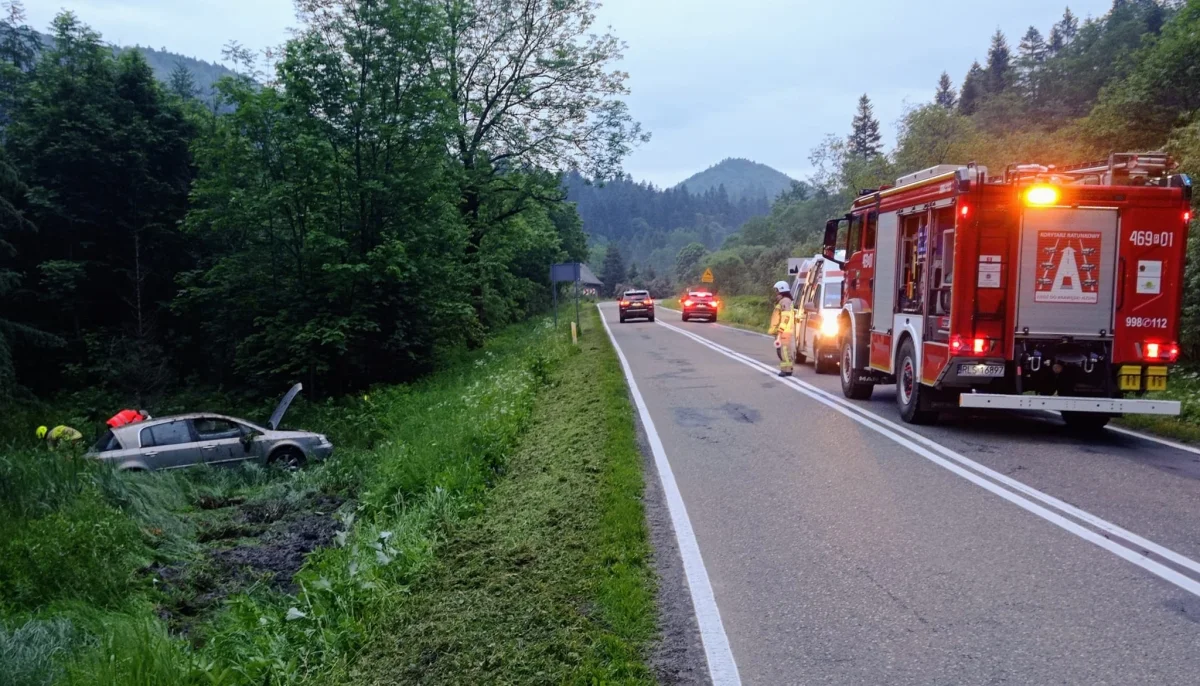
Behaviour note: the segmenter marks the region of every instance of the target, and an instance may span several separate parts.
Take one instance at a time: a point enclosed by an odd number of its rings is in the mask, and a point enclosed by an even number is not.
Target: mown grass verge
[[[720,306],[718,314],[718,321],[723,324],[760,332],[765,332],[769,327],[773,304],[769,298],[762,296],[719,296]],[[660,301],[662,307],[677,310],[682,309],[679,298],[674,298]]]
[[[652,683],[645,657],[655,634],[654,578],[642,501],[642,459],[635,437],[633,415],[620,365],[593,309],[588,309],[578,354],[571,356],[553,375],[552,386],[535,406],[530,426],[507,464],[507,476],[488,494],[480,513],[456,526],[437,555],[377,627],[369,651],[340,676],[344,684],[445,683]]]
[[[422,616],[420,606],[408,600],[428,591],[449,536],[460,521],[489,526],[494,517],[524,517],[524,512],[484,509],[501,500],[489,491],[519,475],[549,469],[527,461],[544,450],[528,444],[544,434],[525,434],[547,411],[580,412],[580,402],[611,420],[611,399],[566,395],[565,371],[603,356],[593,348],[573,357],[566,335],[543,322],[515,327],[422,383],[375,389],[361,397],[301,407],[287,423],[328,433],[338,449],[333,459],[295,474],[252,467],[135,475],[114,473],[76,455],[51,453],[21,437],[0,451],[0,669],[8,684],[270,684],[325,683],[356,665],[360,650],[399,614]],[[603,534],[586,539],[587,581],[564,578],[580,608],[594,608],[589,631],[551,634],[541,646],[548,665],[572,664],[573,674],[644,675],[640,651],[654,630],[646,545],[641,517],[639,464],[603,459],[567,464],[554,478],[573,484],[572,466],[598,482],[590,500],[602,502]],[[597,455],[632,438],[632,428],[620,435],[590,433],[609,424],[556,427],[557,439],[569,429]],[[589,493],[574,491],[554,507],[568,520]],[[559,522],[548,515],[542,537],[559,541]],[[595,382],[612,391],[612,376],[598,367]],[[595,323],[584,345],[595,345],[600,329]],[[446,681],[473,681],[447,672]]]

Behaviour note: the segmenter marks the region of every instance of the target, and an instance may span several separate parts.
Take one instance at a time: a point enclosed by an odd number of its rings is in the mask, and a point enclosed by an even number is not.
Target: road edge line
[[[599,304],[597,306],[601,320],[621,364],[631,394],[645,430],[668,507],[685,572],[696,618],[707,658],[709,673],[713,686],[740,686],[741,680],[723,624],[712,588],[688,514],[663,445],[647,406],[634,378],[632,370]]]
[[[1012,490],[986,477],[981,470],[994,471],[980,464],[978,471],[969,465],[978,464],[960,455],[957,459],[941,455],[892,430],[894,423],[853,406],[844,406],[822,395],[826,393],[820,389],[812,391],[794,379],[778,377],[775,371],[758,362],[706,339],[663,322],[657,323],[754,370],[776,379],[780,383],[840,413],[863,426],[873,430],[914,453],[1040,518],[1137,566],[1179,588],[1200,597],[1200,582],[1193,579],[1110,539],[1067,518],[1067,512],[1060,514],[1027,498],[1017,489]],[[1155,544],[1158,548],[1196,564],[1188,558]],[[1105,521],[1085,511],[1079,510],[1094,520]],[[947,452],[948,448],[939,445],[940,452]],[[1037,490],[1022,483],[1023,488]]]

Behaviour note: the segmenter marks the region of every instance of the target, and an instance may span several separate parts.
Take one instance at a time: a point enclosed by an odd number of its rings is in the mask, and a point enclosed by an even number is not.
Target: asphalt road
[[[704,587],[688,576],[715,683],[769,684],[1194,684],[1200,682],[1200,474],[1200,454],[1109,430],[1084,438],[1067,435],[1056,416],[1012,413],[947,416],[935,427],[909,427],[897,418],[893,388],[879,387],[870,402],[844,401],[836,376],[817,376],[810,366],[797,368],[798,384],[769,374],[776,361],[769,339],[749,332],[680,320],[678,313],[659,309],[659,323],[618,323],[615,303],[600,309],[624,355],[681,498],[720,619],[705,618]],[[721,671],[721,642],[726,641],[737,671]]]

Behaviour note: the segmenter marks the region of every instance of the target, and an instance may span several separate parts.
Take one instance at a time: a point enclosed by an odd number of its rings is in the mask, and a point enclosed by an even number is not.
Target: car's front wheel
[[[302,468],[306,461],[305,454],[293,446],[287,446],[276,450],[272,452],[268,460],[269,465],[283,469],[287,471],[296,471]]]

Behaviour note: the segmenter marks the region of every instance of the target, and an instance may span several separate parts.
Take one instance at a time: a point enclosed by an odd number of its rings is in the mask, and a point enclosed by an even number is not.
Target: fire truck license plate
[[[1005,376],[1005,366],[1001,364],[958,364],[958,376],[985,377],[991,377],[996,378]]]

